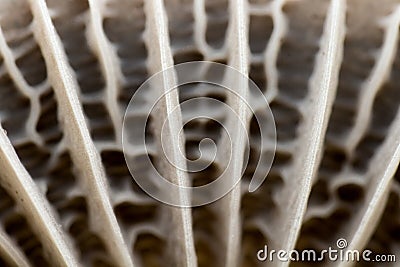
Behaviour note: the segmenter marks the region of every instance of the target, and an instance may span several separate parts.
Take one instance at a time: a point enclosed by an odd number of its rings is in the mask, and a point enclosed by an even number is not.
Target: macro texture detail
[[[312,249],[320,251],[345,238],[347,250],[369,249],[375,253],[393,254],[400,260],[400,8],[400,0],[0,0],[0,266],[59,266],[212,267],[295,266],[398,266],[394,263],[342,262],[259,261],[256,253],[265,246],[275,250]],[[276,149],[275,133],[264,140],[270,147],[260,147],[260,130],[255,116],[248,113],[223,90],[214,85],[191,84],[171,94],[152,115],[144,133],[151,147],[147,151],[131,149],[134,162],[144,177],[150,174],[143,158],[147,157],[168,180],[179,185],[201,186],[213,181],[226,169],[226,175],[240,180],[227,195],[211,204],[190,208],[178,208],[161,203],[148,196],[133,179],[127,165],[122,144],[124,116],[131,99],[140,86],[150,77],[177,64],[192,61],[207,61],[226,64],[253,80],[263,93],[274,116],[276,129]],[[203,96],[222,102],[239,113],[249,132],[247,146],[240,131],[233,135],[232,165],[228,164],[226,155],[220,152],[208,167],[198,172],[183,172],[166,164],[159,141],[162,124],[168,114],[182,102]],[[200,158],[203,138],[211,138],[218,148],[226,146],[227,138],[220,124],[204,118],[183,123],[186,118],[204,113],[227,123],[234,133],[239,121],[222,112],[216,104],[184,106],[170,120],[184,130],[168,128],[167,149],[182,148],[190,160]],[[247,190],[258,163],[270,173],[254,193]],[[127,116],[131,125],[140,124],[147,118],[139,108],[133,116]],[[164,75],[160,89],[174,85],[174,75]],[[225,74],[207,69],[204,75],[217,80]],[[251,98],[245,86],[236,85],[235,93]],[[276,153],[272,165],[264,161],[273,145]],[[178,195],[179,200],[190,202],[190,195]],[[249,156],[249,164],[241,166],[245,154]]]

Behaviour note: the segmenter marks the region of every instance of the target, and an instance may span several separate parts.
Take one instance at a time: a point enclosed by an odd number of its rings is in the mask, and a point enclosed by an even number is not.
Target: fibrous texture
[[[396,0],[78,0],[0,0],[0,266],[328,266],[348,266],[351,262],[261,262],[256,253],[266,245],[271,249],[326,249],[342,237],[348,241],[347,249],[370,249],[376,253],[394,254],[400,259],[400,61],[400,2]],[[232,116],[223,117],[215,106],[196,106],[176,112],[167,129],[167,149],[173,154],[182,147],[189,159],[197,159],[201,140],[206,137],[213,139],[219,148],[228,142],[221,126],[205,118],[184,123],[186,114],[205,111],[228,122],[234,141],[231,166],[221,154],[203,171],[191,174],[170,166],[162,155],[162,147],[155,141],[148,151],[131,151],[136,163],[145,175],[147,166],[140,166],[141,158],[148,155],[168,180],[181,186],[202,185],[212,181],[227,167],[226,176],[240,177],[244,168],[243,179],[223,198],[209,205],[191,208],[181,208],[163,204],[146,195],[132,178],[125,161],[122,144],[123,119],[128,103],[141,84],[152,75],[179,63],[202,60],[227,64],[253,80],[266,97],[275,119],[277,140],[275,158],[266,180],[255,192],[249,192],[250,179],[260,156],[269,153],[258,146],[258,135],[255,118],[216,86],[188,85],[188,90],[175,91],[163,99],[146,132],[146,138],[157,140],[164,120],[182,101],[203,96],[224,102],[239,114],[249,130],[249,146],[245,146],[244,137]],[[174,87],[176,81],[174,75],[164,75],[159,89]],[[246,99],[250,96],[246,86],[237,86],[235,92]],[[184,204],[190,202],[190,195],[178,194],[177,198]],[[139,111],[131,119],[140,122],[147,118]],[[250,154],[248,166],[241,165],[243,154]],[[382,266],[378,263],[358,262],[357,266]]]

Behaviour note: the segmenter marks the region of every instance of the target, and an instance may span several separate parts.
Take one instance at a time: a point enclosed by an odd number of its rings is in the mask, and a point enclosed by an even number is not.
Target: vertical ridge
[[[247,1],[243,0],[230,0],[230,19],[229,28],[230,32],[229,39],[232,41],[228,47],[229,52],[228,61],[230,66],[237,70],[246,77],[248,76],[248,65],[249,52],[248,43],[248,30]],[[222,204],[223,209],[228,211],[221,213],[227,215],[222,218],[223,226],[226,232],[225,238],[227,238],[227,245],[225,253],[225,266],[233,267],[238,265],[240,252],[241,229],[240,220],[240,201],[241,199],[240,182],[222,199]],[[228,98],[228,103],[241,121],[237,121],[237,117],[227,117],[228,123],[232,128],[228,130],[228,137],[232,136],[232,163],[227,165],[233,168],[226,170],[226,175],[230,176],[233,181],[240,180],[242,174],[243,164],[243,157],[245,153],[246,138],[249,138],[248,134],[242,131],[241,122],[245,123],[247,129],[249,122],[249,110],[246,104],[234,98],[229,93]],[[244,101],[248,101],[248,88],[247,79],[240,79],[240,76],[232,85],[236,87],[231,89],[241,97]],[[222,140],[221,145],[226,144],[227,141]]]
[[[23,267],[28,267],[30,266],[28,260],[22,252],[18,249],[16,245],[14,245],[12,241],[3,230],[3,229],[0,228],[0,252],[4,258],[5,261],[12,266]]]
[[[162,0],[151,0],[145,2],[146,18],[146,36],[145,41],[149,51],[149,59],[148,68],[152,74],[165,70],[173,65],[172,54],[170,50],[170,45],[165,10]],[[176,86],[175,76],[171,75],[171,70],[162,74],[162,79],[160,87],[163,91],[161,92],[162,112],[155,119],[156,130],[158,136],[162,129],[161,125],[165,122],[169,125],[165,127],[168,132],[165,136],[170,148],[173,159],[177,161],[182,158],[178,156],[179,148],[183,149],[183,134],[179,132],[182,127],[182,123],[181,112],[175,113],[171,112],[176,108],[179,108],[179,98],[177,90],[169,91]],[[191,209],[187,207],[190,202],[189,196],[178,190],[179,203],[186,207],[168,207],[166,208],[171,212],[172,220],[178,223],[178,229],[174,229],[176,236],[174,238],[177,248],[175,248],[176,257],[174,266],[197,266],[196,257],[194,246],[192,228]],[[163,175],[170,181],[180,186],[187,186],[188,177],[186,173],[176,168],[172,167],[164,170]],[[174,119],[168,118],[172,114],[178,114]],[[181,252],[184,255],[176,255]]]
[[[125,243],[110,202],[107,183],[99,155],[91,139],[78,98],[77,91],[78,86],[68,62],[60,40],[52,23],[46,4],[43,0],[31,0],[30,3],[37,26],[35,33],[42,51],[47,51],[43,54],[48,69],[52,69],[48,77],[54,88],[57,101],[60,107],[59,117],[64,129],[70,148],[73,160],[77,167],[80,173],[80,180],[87,193],[90,218],[90,222],[95,229],[101,236],[106,237],[104,241],[111,255],[118,266],[133,266],[133,263]]]
[[[48,202],[40,192],[38,188],[20,161],[3,128],[0,125],[0,168],[4,174],[1,182],[4,187],[24,211],[27,217],[31,220],[33,227],[37,232],[38,236],[41,241],[51,260],[55,262],[58,266],[77,266],[78,262],[75,254],[69,244],[66,243],[67,239],[64,236],[61,227],[56,221],[52,213]],[[23,259],[14,251],[12,254],[18,257],[24,265]]]
[[[328,12],[327,18],[325,22],[321,44],[313,74],[309,83],[310,91],[309,101],[303,103],[303,108],[304,120],[302,127],[307,130],[304,135],[300,137],[299,145],[301,145],[293,166],[292,173],[293,177],[296,177],[283,191],[279,198],[280,206],[290,208],[286,214],[279,218],[275,226],[280,233],[281,238],[278,242],[278,248],[288,251],[293,249],[300,231],[302,221],[307,205],[308,199],[311,189],[311,185],[319,164],[323,142],[337,86],[340,66],[342,59],[342,55],[344,42],[345,24],[345,0],[332,0]],[[289,266],[289,262],[275,262],[274,266]],[[308,107],[308,112],[304,109]]]
[[[357,216],[354,216],[348,227],[350,233],[347,233],[349,239],[347,239],[349,244],[346,250],[356,250],[361,251],[373,233],[381,216],[386,203],[392,179],[399,165],[400,159],[400,110],[399,110],[391,128],[388,133],[389,136],[379,150],[372,160],[369,170],[365,176],[370,180],[366,196],[366,200],[363,205],[359,210]],[[342,261],[335,264],[335,266],[345,267],[350,265],[351,262]],[[341,236],[341,238],[346,238],[346,236]]]

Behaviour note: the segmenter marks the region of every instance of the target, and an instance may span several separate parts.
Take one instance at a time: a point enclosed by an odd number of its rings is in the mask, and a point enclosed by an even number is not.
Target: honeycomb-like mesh
[[[377,253],[400,255],[400,173],[398,169],[400,154],[400,50],[399,46],[400,2],[396,0],[295,0],[103,0],[1,0],[0,6],[0,122],[5,131],[0,142],[0,266],[173,266],[275,266],[279,262],[260,262],[255,255],[267,244],[273,248],[322,249],[333,246],[338,238],[346,238],[352,248],[368,248]],[[121,141],[123,115],[133,94],[144,81],[165,65],[158,48],[171,57],[174,64],[202,60],[233,64],[238,60],[246,66],[249,76],[267,97],[276,122],[277,150],[271,170],[262,186],[253,193],[247,191],[257,158],[262,153],[256,141],[258,134],[252,127],[255,118],[250,120],[250,161],[239,186],[240,198],[225,198],[209,205],[187,209],[174,208],[157,202],[143,192],[131,177],[124,158]],[[219,144],[222,128],[211,120],[195,120],[184,126],[185,148],[188,158],[197,158],[200,139],[210,137]],[[228,103],[225,92],[209,86],[191,85],[179,94],[180,102],[199,96],[206,96]],[[205,170],[189,176],[194,186],[205,184],[217,177],[224,163],[216,161]],[[247,37],[244,50],[250,55],[242,59],[231,47],[244,40],[236,40],[236,24],[242,25]],[[157,27],[165,27],[168,36],[160,36],[162,47],[149,37],[160,32]],[[323,266],[327,263],[293,263],[289,266]],[[149,153],[155,163],[161,160],[155,147]],[[224,201],[234,201],[238,209],[227,210]],[[323,62],[329,51],[336,51],[333,61]],[[37,189],[24,191],[32,178]],[[344,38],[329,29],[345,29]],[[244,9],[245,19],[235,15],[238,9]],[[153,137],[158,133],[149,128],[146,136]],[[375,263],[358,263],[359,266],[382,266]],[[327,72],[331,74],[326,80],[318,77]],[[228,228],[233,219],[239,228]],[[138,163],[145,154],[135,154]],[[314,131],[316,123],[321,125],[320,131]],[[15,153],[7,144],[9,138]],[[345,17],[341,26],[340,13]],[[53,218],[45,222],[39,218]]]

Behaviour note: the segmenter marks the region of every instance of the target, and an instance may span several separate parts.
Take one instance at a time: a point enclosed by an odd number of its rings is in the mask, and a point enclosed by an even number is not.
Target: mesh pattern
[[[174,266],[265,266],[256,257],[256,252],[266,244],[273,248],[324,249],[341,237],[348,239],[352,248],[371,248],[374,252],[399,254],[400,237],[399,210],[399,175],[400,97],[400,53],[398,37],[400,18],[397,0],[349,0],[345,12],[333,4],[344,1],[285,1],[251,0],[247,2],[222,0],[145,0],[69,1],[47,0],[5,0],[0,3],[0,121],[4,131],[0,175],[0,265],[11,266]],[[251,160],[262,153],[257,144],[257,131],[250,131],[250,161],[238,190],[240,197],[236,202],[237,209],[227,210],[223,200],[180,213],[179,209],[160,204],[145,194],[132,179],[125,162],[121,144],[121,133],[123,114],[134,92],[151,75],[162,69],[162,64],[152,63],[158,60],[152,35],[157,31],[152,23],[158,7],[165,13],[169,45],[161,48],[168,52],[173,63],[206,60],[234,65],[237,58],[246,66],[248,75],[266,95],[276,121],[278,143],[274,162],[266,181],[255,193],[248,193],[247,188],[256,163]],[[312,135],[308,118],[319,115],[315,106],[323,86],[315,85],[323,65],[318,63],[325,55],[324,44],[342,45],[342,53],[331,64],[340,71],[329,78],[336,92],[326,102],[326,118],[312,122],[326,124],[317,135],[322,141],[309,163],[308,136]],[[209,119],[185,124],[185,147],[188,158],[197,158],[200,139],[211,136],[219,143],[221,128]],[[216,88],[191,85],[179,97],[180,102],[199,96],[207,96],[227,103],[227,96]],[[204,171],[189,176],[194,185],[206,184],[217,177],[224,163],[216,161]],[[340,12],[344,12],[346,32],[343,39],[333,40],[329,32],[329,20]],[[242,25],[247,35],[244,59],[233,53],[236,24]],[[17,183],[18,177],[33,178],[35,190],[22,190],[27,182]],[[231,241],[224,231],[232,220],[238,223]],[[299,226],[290,223],[297,209],[303,211]],[[234,13],[243,6],[246,20],[237,22]],[[299,196],[305,202],[295,201],[298,187],[309,193]],[[302,165],[311,166],[304,177],[295,178],[303,169]],[[160,161],[155,147],[149,154],[155,162]],[[44,214],[53,219],[45,225],[39,218]],[[290,266],[311,266],[297,261]],[[25,177],[15,170],[27,169]],[[6,155],[18,161],[6,161]],[[149,128],[148,137],[156,134]],[[144,154],[135,155],[138,162]],[[293,207],[289,203],[305,203]],[[189,229],[185,217],[189,214]]]

